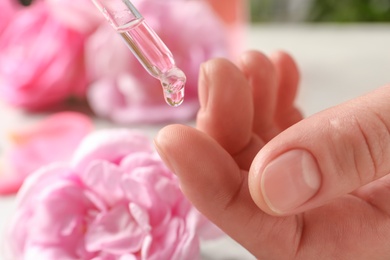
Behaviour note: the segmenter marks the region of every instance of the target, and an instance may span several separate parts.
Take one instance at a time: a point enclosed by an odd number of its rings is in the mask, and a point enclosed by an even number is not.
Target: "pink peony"
[[[16,14],[0,37],[0,96],[11,104],[28,109],[41,109],[56,105],[72,95],[81,96],[85,94],[86,81],[83,66],[83,52],[85,36],[65,26],[50,15],[46,3],[39,1],[28,8],[20,9]]]
[[[69,161],[74,150],[88,133],[92,131],[93,125],[90,118],[82,114],[74,112],[61,112],[50,116],[41,121],[37,124],[23,129],[16,130],[10,134],[12,145],[5,155],[7,166],[3,171],[2,175],[0,175],[0,195],[6,195],[16,193],[27,176],[42,166],[57,161]]]
[[[138,0],[133,2],[145,18],[148,23],[158,34],[172,52],[178,67],[185,72],[187,79],[184,103],[178,108],[169,108],[163,98],[162,88],[159,81],[148,74],[124,44],[122,40],[108,24],[102,25],[88,40],[86,50],[86,60],[89,77],[93,82],[88,91],[88,100],[94,111],[99,115],[110,118],[119,123],[177,121],[192,120],[198,109],[197,92],[198,72],[201,63],[213,57],[226,56],[227,52],[227,37],[223,25],[205,1],[171,1],[149,0]]]
[[[146,137],[139,133],[124,129],[112,129],[93,133],[85,139],[75,153],[71,164],[52,164],[42,168],[28,178],[17,197],[16,215],[13,219],[8,240],[17,259],[98,259],[103,260],[114,259],[154,259],[159,260],[166,259],[175,260],[197,259],[199,255],[199,239],[201,228],[214,227],[201,216],[185,198],[179,188],[177,179],[162,163]]]

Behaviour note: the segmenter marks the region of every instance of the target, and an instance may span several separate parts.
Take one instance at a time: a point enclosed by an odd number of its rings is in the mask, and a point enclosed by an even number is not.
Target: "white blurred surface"
[[[298,98],[298,105],[303,111],[305,115],[310,115],[328,107],[332,106],[367,92],[390,82],[390,25],[348,25],[344,26],[334,25],[260,25],[249,28],[248,48],[261,50],[267,53],[282,49],[287,51],[295,57],[301,69],[302,75],[302,83]],[[231,239],[227,238],[222,240],[204,245],[203,250],[203,257],[208,260],[247,259],[255,259]],[[27,115],[0,103],[0,152],[7,148],[5,140],[9,130],[22,127],[38,120],[40,116]],[[14,197],[0,198],[0,245],[4,243],[4,233],[8,222],[12,215],[14,204]],[[154,136],[161,126],[149,127],[142,127],[150,136]],[[98,128],[113,127],[107,122],[97,121]],[[0,251],[0,260],[8,260],[2,255]]]
[[[280,25],[260,26],[250,29],[248,44],[250,48],[257,49],[270,53],[276,50],[285,50],[292,54],[298,63],[302,75],[301,88],[298,99],[298,103],[307,116],[309,115],[363,94],[371,90],[390,83],[390,25],[371,25],[367,24],[353,25],[331,25],[298,25],[284,26]]]

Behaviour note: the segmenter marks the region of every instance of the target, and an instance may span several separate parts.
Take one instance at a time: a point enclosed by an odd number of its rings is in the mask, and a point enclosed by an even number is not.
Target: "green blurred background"
[[[250,6],[251,18],[253,22],[289,22],[293,21],[300,22],[338,22],[342,23],[353,22],[390,22],[390,0],[250,0]]]

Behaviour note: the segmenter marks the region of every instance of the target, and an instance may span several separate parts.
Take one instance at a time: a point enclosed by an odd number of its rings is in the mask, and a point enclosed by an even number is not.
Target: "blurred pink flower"
[[[243,52],[246,44],[246,38],[248,21],[249,9],[248,11],[249,1],[247,0],[231,0],[227,1],[215,0],[206,0],[213,8],[218,15],[220,16],[229,32],[228,36],[229,48],[230,57],[237,59],[241,52]]]
[[[198,110],[197,89],[198,76],[200,64],[210,58],[227,55],[227,34],[224,26],[208,4],[203,1],[171,1],[149,0],[133,0],[134,4],[143,15],[148,23],[157,33],[173,53],[177,66],[185,72],[187,79],[184,103],[178,108],[169,108],[163,98],[162,88],[159,81],[150,76],[127,48],[121,39],[108,24],[103,24],[88,40],[86,47],[86,61],[87,73],[93,83],[89,86],[88,97],[90,105],[97,114],[111,119],[118,123],[181,121],[192,119]]]
[[[75,1],[63,0],[45,0],[49,8],[51,13],[59,20],[64,23],[67,27],[72,28],[80,32],[88,34],[94,30],[100,23],[104,22],[104,18],[98,11],[95,7],[91,0],[79,0]]]
[[[18,7],[17,1],[13,0],[1,0],[0,3],[1,16],[0,23],[0,34],[7,28],[12,18],[19,8]]]
[[[45,108],[56,105],[72,95],[81,96],[85,94],[86,81],[83,64],[83,52],[85,36],[80,33],[66,27],[49,14],[49,10],[45,2],[39,1],[29,7],[20,9],[9,23],[7,28],[0,36],[0,96],[12,105],[32,110]]]
[[[10,136],[13,145],[5,156],[8,168],[0,169],[4,172],[0,176],[0,195],[6,195],[16,193],[27,176],[42,166],[57,161],[69,161],[74,151],[81,141],[93,128],[92,120],[88,117],[82,114],[74,112],[61,112],[48,117],[34,126],[12,132]]]
[[[28,178],[17,197],[16,215],[11,224],[9,241],[17,259],[127,259],[174,260],[197,259],[199,255],[199,234],[205,227],[216,228],[205,220],[184,197],[179,188],[177,179],[162,163],[146,137],[139,133],[124,129],[113,129],[96,132],[87,137],[76,151],[71,164],[52,164],[40,169]]]

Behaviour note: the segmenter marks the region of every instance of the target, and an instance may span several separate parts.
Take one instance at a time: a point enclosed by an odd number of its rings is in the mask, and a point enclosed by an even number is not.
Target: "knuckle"
[[[346,182],[355,187],[364,185],[385,175],[390,171],[390,122],[386,121],[381,115],[372,110],[366,108],[359,113],[353,112],[342,115],[336,115],[328,121],[330,146],[329,147],[331,156],[334,163],[333,168],[338,176],[338,179]]]
[[[386,158],[390,156],[390,127],[387,122],[383,119],[381,115],[370,109],[366,109],[366,111],[357,116],[352,117],[352,128],[356,130],[356,142],[352,145],[354,158],[354,162],[358,176],[360,177],[361,185],[370,182],[379,178],[386,174],[389,168],[389,160]]]

